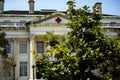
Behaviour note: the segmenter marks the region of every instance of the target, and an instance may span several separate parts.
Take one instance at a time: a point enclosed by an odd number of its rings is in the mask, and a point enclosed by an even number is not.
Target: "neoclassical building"
[[[39,54],[43,54],[45,52],[44,39],[45,38],[43,38],[47,31],[54,31],[55,34],[61,35],[65,35],[70,30],[65,24],[70,21],[65,17],[66,13],[67,12],[48,9],[42,9],[39,11],[35,11],[34,9],[34,5],[35,1],[33,0],[29,0],[28,2],[29,6],[29,10],[27,11],[16,10],[4,11],[4,0],[0,0],[0,29],[4,31],[7,35],[6,37],[9,41],[9,46],[7,46],[7,52],[9,56],[13,56],[15,61],[16,66],[15,69],[15,80],[33,80],[33,70],[32,66],[35,65],[34,58],[34,56],[31,51],[36,49]],[[104,14],[104,18],[101,20],[102,24],[102,27],[106,29],[110,29],[111,31],[109,34],[109,36],[119,36],[120,22],[120,16],[119,16]],[[98,11],[101,13],[101,3],[95,3],[100,7]],[[34,71],[34,73],[36,79],[36,74]],[[12,74],[11,76],[13,76]],[[68,4],[69,6],[69,3]]]

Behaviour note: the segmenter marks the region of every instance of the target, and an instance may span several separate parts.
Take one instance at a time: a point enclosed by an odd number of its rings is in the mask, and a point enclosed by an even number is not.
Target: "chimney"
[[[4,11],[4,0],[0,0],[0,13],[3,13]]]
[[[68,9],[73,9],[73,0],[69,0],[67,3],[68,7]]]
[[[102,5],[101,7],[102,3],[98,2],[94,5],[93,10],[96,14],[102,14]]]
[[[73,13],[74,8],[73,10],[74,7],[74,3],[75,4],[74,0],[69,0],[67,3],[68,7],[67,12],[68,15],[72,15]]]
[[[34,14],[34,0],[29,0],[28,4],[29,2],[29,14]]]

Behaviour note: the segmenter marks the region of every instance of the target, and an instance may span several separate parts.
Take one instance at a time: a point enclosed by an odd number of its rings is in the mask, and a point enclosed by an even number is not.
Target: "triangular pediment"
[[[53,13],[42,17],[40,18],[34,19],[32,22],[36,24],[65,24],[69,22],[70,20],[67,18],[65,13],[57,12]]]

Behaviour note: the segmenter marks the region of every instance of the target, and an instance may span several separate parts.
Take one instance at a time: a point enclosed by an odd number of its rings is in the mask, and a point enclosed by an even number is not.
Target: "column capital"
[[[35,35],[34,34],[30,34],[29,37],[30,40],[34,40]]]
[[[12,41],[18,41],[20,39],[18,38],[11,38]]]

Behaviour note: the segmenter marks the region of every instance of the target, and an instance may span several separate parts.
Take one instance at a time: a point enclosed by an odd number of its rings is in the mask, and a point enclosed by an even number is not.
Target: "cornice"
[[[120,16],[104,16],[103,19],[120,19]]]
[[[29,15],[25,14],[27,15],[19,14],[0,14],[0,17],[41,17],[45,15]]]

